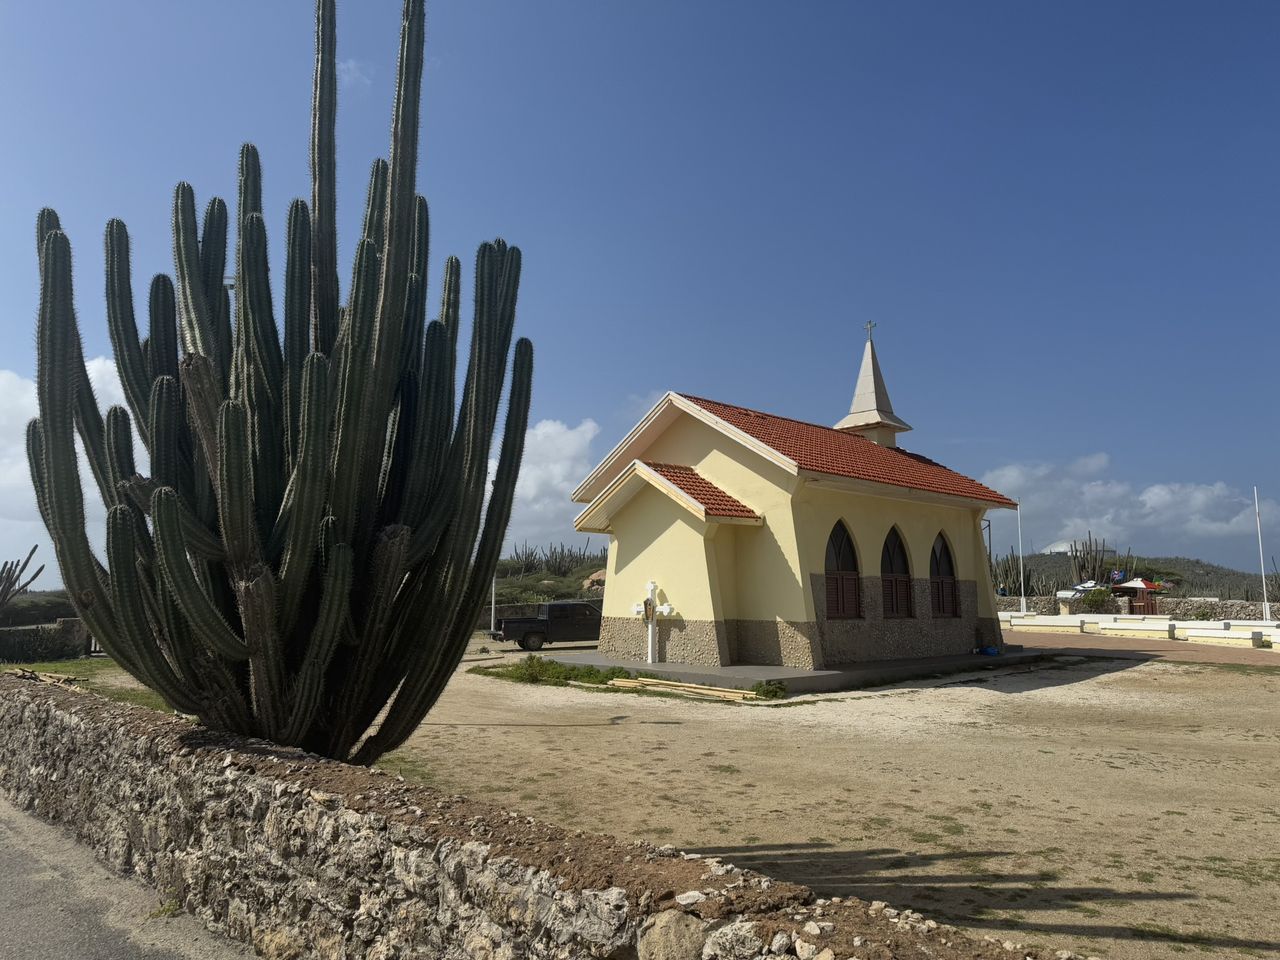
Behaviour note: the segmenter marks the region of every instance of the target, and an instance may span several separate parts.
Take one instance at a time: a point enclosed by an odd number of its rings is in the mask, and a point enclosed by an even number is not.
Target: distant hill
[[[1180,557],[1140,557],[1134,556],[1125,572],[1128,578],[1137,577],[1167,583],[1171,596],[1217,597],[1222,599],[1261,600],[1261,584],[1259,574],[1237,570],[1199,559]],[[1071,585],[1072,567],[1070,554],[1028,554],[1024,559],[1029,594],[1053,592],[1045,586],[1055,585],[1051,589],[1061,589]],[[1279,579],[1273,575],[1269,579],[1268,590]],[[1125,558],[1123,553],[1115,560],[1116,564],[1123,563]]]

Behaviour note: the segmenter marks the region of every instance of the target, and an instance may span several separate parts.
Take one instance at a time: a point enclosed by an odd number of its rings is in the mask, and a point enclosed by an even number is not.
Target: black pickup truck
[[[499,621],[497,633],[501,639],[516,643],[522,650],[537,651],[548,643],[574,641],[599,641],[602,611],[594,603],[587,601],[561,601],[538,605],[535,617],[503,618]]]

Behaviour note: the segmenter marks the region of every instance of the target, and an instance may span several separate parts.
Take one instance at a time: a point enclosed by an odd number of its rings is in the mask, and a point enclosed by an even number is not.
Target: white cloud
[[[337,75],[340,86],[344,89],[350,89],[356,87],[369,87],[372,80],[372,66],[352,58],[348,58],[337,63]]]
[[[1172,480],[1141,485],[1109,475],[1112,458],[1099,451],[1062,464],[1040,462],[1006,464],[983,475],[983,482],[1021,502],[1025,549],[1029,552],[1040,543],[1060,547],[1072,539],[1082,539],[1090,532],[1122,550],[1131,546],[1138,553],[1199,556],[1239,565],[1248,565],[1255,526],[1252,492],[1233,487],[1226,482],[1200,483]],[[1016,533],[1012,516],[993,515],[997,552],[1004,552]],[[1260,503],[1264,530],[1280,528],[1280,503],[1268,498]]]
[[[569,501],[570,494],[595,465],[590,453],[591,443],[599,432],[599,425],[592,419],[585,419],[573,428],[559,420],[541,420],[528,430],[512,515],[507,534],[507,545],[526,542],[539,545],[576,541],[579,536],[573,529],[572,521],[582,507]]]

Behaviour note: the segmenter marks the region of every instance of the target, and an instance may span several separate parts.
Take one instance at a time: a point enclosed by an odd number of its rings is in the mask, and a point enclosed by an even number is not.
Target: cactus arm
[[[194,193],[190,183],[182,182],[176,186],[173,207],[174,255],[179,324],[183,345],[186,352],[212,356],[216,345],[212,312],[203,283]]]
[[[116,218],[108,222],[105,236],[107,316],[110,336],[127,405],[138,422],[145,423],[148,406],[151,380],[143,356],[135,319],[130,270],[129,238],[125,224]]]
[[[28,422],[26,434],[26,449],[36,502],[42,519],[48,529],[51,525],[50,513],[47,503],[48,496],[46,479],[44,469],[44,452],[43,431],[39,418],[33,418]]]
[[[310,142],[310,165],[312,181],[311,211],[313,222],[312,271],[312,348],[328,356],[332,353],[339,329],[339,292],[336,231],[336,153],[335,138],[337,94],[336,47],[336,17],[334,0],[318,0],[316,6],[315,59]]]
[[[374,331],[369,424],[375,438],[383,439],[402,365],[401,343],[403,338],[409,273],[413,264],[415,216],[414,208],[425,29],[425,5],[423,0],[404,0],[392,130],[378,304]],[[362,464],[362,488],[375,489],[380,462],[372,457]]]
[[[213,328],[213,358],[217,364],[224,390],[229,376],[232,336],[229,304],[224,283],[226,267],[228,235],[228,213],[225,201],[218,197],[212,197],[206,207],[200,245],[200,275],[206,298],[211,308]]]
[[[226,265],[228,234],[228,211],[225,201],[216,196],[209,199],[203,219],[200,246],[200,275],[206,297],[211,303],[223,287]]]
[[[252,453],[247,414],[242,403],[229,399],[221,406],[218,429],[218,446],[221,452],[218,475],[217,492],[220,526],[230,568],[234,577],[243,578],[251,568],[262,561],[253,500]]]
[[[37,331],[37,394],[41,421],[39,451],[43,456],[42,474],[48,527],[69,597],[89,628],[107,650],[120,647],[109,595],[85,534],[83,493],[80,484],[74,439],[76,379],[67,377],[67,370],[83,370],[80,355],[72,296],[71,251],[66,236],[54,228],[46,232],[41,262],[41,300]]]
[[[394,636],[387,628],[395,607],[395,600],[405,580],[410,539],[410,530],[403,526],[387,526],[379,535],[368,574],[370,587],[364,622],[358,632],[362,641],[351,659],[351,664],[344,674],[344,689],[338,704],[333,743],[335,755],[344,755],[366,727],[360,706],[368,702],[371,689],[379,675],[387,672],[386,656]]]
[[[178,435],[181,426],[179,420],[179,389],[173,377],[165,376],[156,379],[152,386],[148,427],[151,445],[149,450],[151,475],[160,485],[178,487],[180,482]]]
[[[178,377],[178,347],[175,287],[167,274],[157,274],[152,279],[149,294],[149,347],[147,354],[150,382],[162,376]]]
[[[177,495],[171,487],[158,487],[153,495],[151,513],[160,568],[171,595],[195,633],[196,637],[212,651],[235,662],[248,659],[248,650],[243,640],[237,635],[205,592],[192,571],[187,555],[177,508]]]
[[[302,397],[303,366],[310,352],[311,277],[312,239],[309,211],[304,201],[296,199],[290,204],[286,240],[286,284],[284,298],[284,334],[283,357],[285,376],[283,385],[285,466],[287,472],[294,469],[299,453],[299,420]]]
[[[133,452],[133,439],[129,415],[123,407],[114,404],[108,411],[106,419],[106,445],[113,486],[117,493],[117,505],[126,507],[134,525],[133,540],[136,551],[140,557],[150,563],[154,557],[154,547],[143,517],[144,512],[129,494],[129,485],[136,475]]]
[[[136,564],[135,521],[131,508],[118,504],[108,512],[107,535],[107,554],[111,572],[112,598],[122,629],[121,636],[127,639],[135,665],[144,676],[138,677],[157,690],[171,707],[183,713],[200,714],[201,706],[185,689],[154,643],[142,599],[142,589]]]
[[[134,463],[132,431],[128,412],[122,407],[114,405],[108,409],[105,425],[107,458],[109,462],[112,487],[118,491],[121,483],[133,477],[136,472]]]
[[[290,721],[285,733],[285,743],[300,743],[313,723],[320,704],[324,687],[324,678],[349,615],[349,598],[353,575],[353,554],[350,546],[339,544],[330,549],[324,576],[324,588],[317,619],[294,682]]]
[[[203,463],[209,476],[214,477],[218,476],[220,459],[217,438],[219,410],[223,398],[217,372],[212,361],[198,354],[187,354],[180,363],[181,382],[185,395],[188,418],[203,454]]]
[[[334,448],[332,454],[330,512],[338,526],[338,541],[351,542],[354,537],[357,515],[370,506],[360,503],[360,479],[366,468],[364,463],[365,443],[373,432],[366,412],[371,402],[369,354],[376,311],[378,255],[372,243],[362,240],[357,248],[353,297],[348,329],[350,334],[343,350],[338,377]]]
[[[382,250],[385,238],[386,212],[389,165],[385,159],[377,158],[373,162],[370,172],[362,230],[362,238],[372,241],[377,249]]]
[[[60,219],[53,209],[46,207],[38,211],[36,226],[36,247],[39,266],[43,273],[45,242],[50,233],[61,230]]]
[[[277,740],[281,737],[288,720],[287,706],[285,702],[283,678],[285,659],[276,618],[276,586],[269,568],[260,566],[255,577],[236,583],[236,591],[248,654],[250,700],[253,713],[259,727],[268,738]]]
[[[285,549],[280,564],[280,616],[282,633],[290,634],[297,620],[299,608],[310,576],[325,508],[327,475],[329,462],[329,429],[330,407],[327,361],[320,353],[313,353],[304,364],[300,418],[301,422],[299,453],[287,500],[289,510]]]
[[[248,413],[256,468],[251,473],[256,504],[261,511],[264,524],[269,523],[277,515],[284,490],[285,467],[281,433],[283,363],[272,306],[267,257],[267,239],[261,214],[253,213],[242,222],[244,295],[246,325],[242,339],[244,382],[244,403]],[[264,541],[269,534],[269,527],[263,526],[262,535]]]
[[[226,559],[226,553],[220,540],[201,521],[182,497],[177,495],[177,507],[183,540],[189,553],[197,559],[221,562]],[[153,495],[160,486],[156,481],[138,476],[123,481],[122,489],[129,501],[145,514],[149,515]]]
[[[439,697],[461,658],[477,611],[494,573],[509,519],[525,440],[531,394],[533,350],[530,341],[522,338],[516,345],[512,384],[500,456],[484,528],[461,603],[457,604],[446,642],[434,646],[418,645],[422,652],[408,668],[401,689],[376,733],[369,737],[351,759],[356,763],[372,763],[377,757],[398,747],[410,736]]]

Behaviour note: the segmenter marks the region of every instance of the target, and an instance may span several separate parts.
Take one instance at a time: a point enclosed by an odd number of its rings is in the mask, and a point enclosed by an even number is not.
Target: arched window
[[[884,607],[883,615],[887,618],[912,617],[911,579],[909,562],[905,547],[896,527],[891,529],[886,539],[882,550],[881,573]]]
[[[936,617],[958,617],[960,614],[956,586],[955,569],[951,552],[945,539],[940,532],[933,544],[930,561],[930,581],[932,614]]]
[[[856,554],[852,540],[843,522],[837,521],[832,530],[827,543],[825,560],[826,614],[829,619],[846,619],[861,617],[860,586]]]

